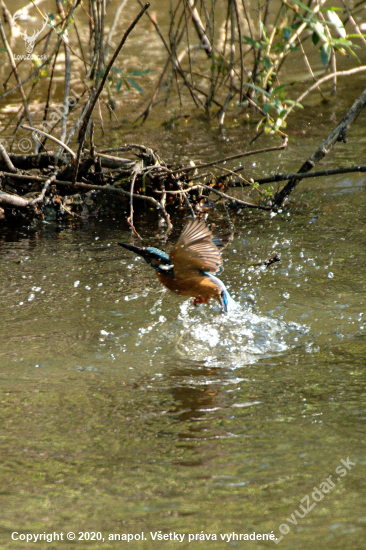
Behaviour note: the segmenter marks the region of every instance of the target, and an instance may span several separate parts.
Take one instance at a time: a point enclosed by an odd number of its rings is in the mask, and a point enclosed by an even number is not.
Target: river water
[[[0,227],[0,378],[2,474],[0,534],[2,549],[28,548],[20,534],[63,533],[63,541],[33,543],[37,550],[75,548],[76,542],[67,540],[66,533],[75,532],[78,548],[119,548],[168,550],[178,547],[173,535],[184,537],[179,548],[267,548],[276,542],[243,539],[244,535],[274,534],[281,549],[365,549],[366,380],[365,219],[366,175],[350,174],[303,181],[290,198],[290,205],[277,215],[259,211],[211,209],[207,220],[224,233],[232,223],[235,229],[234,240],[223,252],[225,270],[220,276],[239,306],[224,317],[216,305],[193,307],[192,302],[163,290],[153,272],[142,259],[119,247],[117,241],[132,242],[124,210],[113,218],[89,218],[16,227]],[[166,161],[210,160],[246,150],[253,128],[232,116],[224,130],[198,117],[162,126],[154,118],[143,127],[110,127],[102,145],[136,142],[155,148]],[[344,89],[343,100],[325,105],[312,104],[289,124],[290,145],[286,151],[246,160],[246,177],[259,177],[272,172],[297,170],[346,112],[352,102]],[[366,148],[364,113],[350,131],[348,144],[338,144],[322,163],[323,168],[362,162]],[[144,243],[170,250],[188,217],[185,211],[173,218],[174,231],[164,240],[153,211],[148,210],[135,214],[135,223]],[[278,252],[283,260],[267,269],[251,265]],[[104,538],[104,542],[85,540],[87,532]],[[257,140],[255,147],[268,147],[268,142]],[[123,540],[108,540],[116,534]],[[127,544],[123,535],[134,538]]]

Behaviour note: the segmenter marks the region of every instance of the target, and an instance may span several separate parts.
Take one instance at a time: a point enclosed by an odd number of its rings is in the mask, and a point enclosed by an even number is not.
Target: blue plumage
[[[148,264],[156,271],[159,279],[168,289],[177,294],[194,297],[194,304],[208,303],[212,297],[220,303],[222,310],[226,312],[235,305],[224,284],[214,274],[222,272],[222,261],[220,251],[233,239],[231,234],[220,237],[214,236],[206,225],[204,221],[196,219],[188,222],[176,244],[169,255],[163,251],[154,247],[147,247],[141,248],[123,243],[117,243],[143,257]]]

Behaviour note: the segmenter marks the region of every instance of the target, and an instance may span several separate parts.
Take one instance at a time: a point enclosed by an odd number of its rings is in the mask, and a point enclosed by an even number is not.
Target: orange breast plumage
[[[232,240],[232,233],[220,237],[214,236],[204,221],[196,219],[188,222],[182,232],[176,244],[173,248],[169,256],[164,252],[153,247],[140,248],[122,243],[118,244],[142,256],[150,266],[154,268],[161,283],[171,291],[179,295],[193,297],[195,305],[208,302],[210,298],[216,299],[224,311],[228,311],[228,304],[232,301],[224,284],[214,275],[223,270],[220,251]]]

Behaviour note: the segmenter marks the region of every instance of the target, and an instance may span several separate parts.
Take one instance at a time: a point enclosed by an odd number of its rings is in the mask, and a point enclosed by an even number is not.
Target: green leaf
[[[253,89],[261,94],[264,94],[269,100],[270,98],[270,94],[263,89],[255,85],[248,83],[246,83],[245,86],[247,86]]]
[[[280,118],[278,118],[275,122],[275,127],[279,129],[280,127],[285,126],[286,123]]]
[[[135,70],[131,72],[127,73],[130,75],[135,76],[142,76],[150,73],[150,68],[143,70]]]
[[[318,21],[314,23],[311,23],[310,25],[311,29],[318,34],[319,38],[324,42],[326,42],[329,40],[328,39],[324,31],[324,27],[323,24]]]
[[[321,48],[320,49],[320,56],[322,64],[325,66],[328,64],[330,58],[331,52],[331,47],[329,43],[328,42],[324,44],[323,44]]]
[[[261,32],[265,40],[268,41],[268,37],[266,28],[262,21],[260,21],[260,26]]]
[[[279,113],[283,108],[282,102],[275,98],[272,98],[272,105],[276,110]]]
[[[284,92],[286,87],[287,89],[288,85],[289,84],[284,84],[279,86],[274,89],[272,95],[274,96],[278,96],[282,99],[284,96]]]
[[[353,49],[349,47],[350,46],[345,46],[346,50],[348,51],[350,55],[354,56],[357,60],[360,65],[361,63],[361,61],[357,55],[353,50]],[[359,46],[353,45],[353,48],[357,47]]]
[[[304,109],[303,105],[300,103],[295,102],[297,101],[292,100],[288,100],[290,99],[286,100],[286,106],[289,105],[297,104],[296,105],[296,107],[298,107],[302,109]]]
[[[336,46],[343,47],[353,47],[357,48],[361,47],[355,44],[354,44],[349,40],[341,38],[336,38],[332,39],[332,44]]]
[[[282,28],[283,34],[283,36],[285,41],[288,42],[292,34],[292,28],[290,26],[286,26]]]
[[[315,47],[318,43],[320,39],[318,34],[314,31],[312,35],[312,42]]]
[[[295,4],[296,4],[306,11],[310,12],[311,14],[313,10],[299,0],[293,0]]]
[[[265,68],[267,69],[265,70],[269,70],[271,68],[272,64],[269,58],[267,57],[269,56],[265,56],[263,60]]]
[[[145,95],[144,91],[142,89],[137,82],[133,79],[129,77],[126,77],[126,80],[138,91],[142,94]]]
[[[346,31],[342,22],[336,13],[332,10],[328,10],[326,13],[329,21],[335,28],[338,34],[341,38],[345,39],[347,35]]]
[[[116,111],[115,110],[117,106],[117,105],[114,99],[112,98],[111,97],[108,101],[108,104],[112,111]]]
[[[243,40],[251,45],[256,48],[261,48],[261,44],[257,41],[252,39],[252,38],[247,36],[243,36],[242,38]]]
[[[116,92],[118,93],[120,91],[122,84],[122,80],[119,78],[118,77],[116,84]]]

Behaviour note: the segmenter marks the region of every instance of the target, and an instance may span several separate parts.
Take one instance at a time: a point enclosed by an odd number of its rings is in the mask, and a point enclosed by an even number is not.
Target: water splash
[[[215,314],[211,309],[194,307],[189,299],[181,305],[179,314],[175,321],[169,320],[162,316],[150,323],[148,327],[140,328],[136,344],[150,350],[153,345],[155,354],[164,353],[168,346],[171,354],[212,365],[225,366],[232,368],[254,363],[266,356],[282,353],[298,344],[299,337],[307,333],[308,327],[295,323],[290,324],[283,321],[254,313],[249,309],[238,306],[226,315]]]

